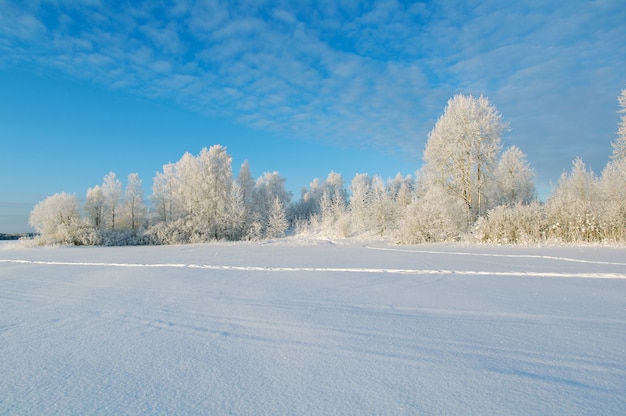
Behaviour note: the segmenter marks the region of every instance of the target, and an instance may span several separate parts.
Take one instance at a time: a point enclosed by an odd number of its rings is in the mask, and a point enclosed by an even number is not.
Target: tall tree
[[[105,212],[105,199],[101,186],[97,185],[88,189],[84,209],[87,220],[91,226],[97,229],[101,228],[103,224]]]
[[[113,172],[109,172],[104,178],[102,189],[107,222],[110,229],[115,229],[117,216],[121,205],[122,191],[122,183],[116,178],[116,174]]]
[[[352,180],[350,186],[351,196],[349,206],[350,213],[352,218],[353,224],[357,232],[362,232],[367,230],[370,221],[368,214],[371,203],[371,184],[372,180],[368,174],[356,174]]]
[[[618,129],[618,135],[617,139],[613,143],[613,150],[612,159],[615,160],[622,159],[626,159],[626,89],[623,89],[618,99],[620,108],[619,112],[622,114]]]
[[[501,134],[506,127],[501,115],[491,103],[483,96],[476,98],[459,94],[450,99],[442,115],[429,135],[424,154],[424,176],[434,185],[443,187],[446,191],[462,199],[474,215],[481,215],[485,210],[486,205],[485,197],[493,181],[494,172],[501,147]]]
[[[246,234],[249,227],[249,212],[245,205],[243,193],[239,184],[235,182],[231,189],[230,214],[228,217],[227,232],[225,236],[228,240],[240,240],[245,237]]]
[[[494,205],[514,205],[519,203],[528,204],[534,200],[536,194],[533,180],[534,172],[527,161],[526,156],[518,147],[512,146],[502,153],[495,171],[495,180],[492,198]]]
[[[266,236],[270,238],[278,238],[284,236],[285,232],[288,227],[288,223],[285,211],[285,208],[280,198],[277,195],[271,205],[267,221],[267,227]]]
[[[272,211],[278,209],[275,203],[277,199],[280,203],[280,207],[284,210],[291,200],[291,194],[285,188],[286,179],[277,172],[267,172],[257,179],[254,189],[253,196],[253,204],[254,208],[253,213],[254,221],[261,225],[262,233],[267,231]]]
[[[390,195],[395,202],[397,207],[402,208],[408,206],[412,200],[413,196],[414,186],[414,181],[411,175],[408,175],[404,177],[398,172],[397,175],[390,181],[388,186]]]
[[[393,196],[388,191],[388,189],[383,180],[380,176],[374,176],[371,181],[370,196],[371,200],[369,204],[368,216],[373,220],[373,226],[378,234],[382,236],[391,229],[392,229],[397,219],[395,216],[396,212],[395,207],[396,203]]]
[[[181,217],[196,218],[201,217],[201,209],[200,205],[204,191],[203,186],[203,181],[198,159],[187,151],[175,165],[172,178],[170,178],[173,184],[174,196],[181,208]]]
[[[155,222],[167,224],[179,218],[181,214],[179,203],[179,199],[177,198],[176,185],[175,164],[170,163],[163,165],[163,172],[157,172],[153,180],[152,195],[151,197],[153,213]]]
[[[347,192],[344,186],[344,181],[342,175],[331,171],[324,182],[321,187],[322,194],[319,201],[319,213],[321,217],[322,229],[327,233],[338,226],[338,221],[344,217],[347,205]]]
[[[609,162],[603,171],[600,181],[602,215],[603,217],[604,233],[607,239],[621,241],[626,240],[626,88],[618,98],[620,108],[621,118],[618,129],[618,134],[616,140],[612,143],[613,149],[613,153]]]
[[[193,202],[192,206],[194,210],[192,216],[198,232],[209,239],[219,239],[226,238],[229,234],[229,219],[232,197],[233,176],[232,171],[232,159],[223,146],[215,144],[208,149],[204,148],[192,163],[194,168],[190,171],[191,177],[187,187],[187,195]]]
[[[601,200],[600,204],[604,230],[603,231],[606,238],[615,241],[626,241],[626,157],[623,158],[614,159],[609,162],[602,173],[599,184],[601,196]]]
[[[240,189],[242,202],[245,208],[249,213],[252,210],[253,200],[253,193],[255,185],[255,182],[251,173],[249,163],[246,159],[241,166],[238,175],[237,179],[237,183]]]
[[[125,221],[128,227],[133,230],[137,230],[141,225],[142,227],[145,217],[146,209],[144,199],[144,192],[142,186],[142,182],[137,173],[132,173],[128,175],[124,201],[124,211]]]

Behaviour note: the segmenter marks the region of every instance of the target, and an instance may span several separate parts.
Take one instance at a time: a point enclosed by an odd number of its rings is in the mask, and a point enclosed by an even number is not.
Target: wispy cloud
[[[598,116],[606,124],[614,123],[614,99],[626,82],[624,67],[626,57],[626,6],[621,1],[531,2],[442,2],[413,4],[391,1],[344,3],[327,1],[309,3],[192,1],[165,3],[143,2],[124,4],[65,2],[16,4],[0,2],[0,64],[51,68],[94,82],[153,98],[173,100],[194,111],[233,118],[259,128],[279,131],[297,137],[341,142],[351,146],[364,146],[413,153],[418,159],[428,133],[450,96],[458,92],[487,95],[512,124],[511,140],[523,148],[539,171],[553,177],[551,154],[536,149],[548,139],[567,147],[569,135],[580,142],[588,140],[598,123],[584,121]],[[609,143],[596,147],[598,155],[609,148]],[[610,124],[599,135],[604,136],[616,127]],[[572,151],[565,151],[563,157],[573,158]]]

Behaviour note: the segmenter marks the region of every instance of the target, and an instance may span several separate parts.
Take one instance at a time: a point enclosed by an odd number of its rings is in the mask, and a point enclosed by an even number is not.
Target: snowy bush
[[[599,191],[597,178],[592,171],[588,169],[582,160],[578,158],[574,162],[570,173],[564,173],[552,195],[546,204],[547,218],[549,225],[549,237],[566,242],[584,242],[601,241],[599,210]]]
[[[397,242],[405,244],[412,244],[430,242],[457,241],[467,229],[471,213],[468,207],[462,200],[450,196],[443,189],[435,187],[429,190],[422,196],[408,206],[403,217],[399,220],[398,229],[395,236]]]
[[[191,242],[191,238],[184,219],[179,219],[172,222],[158,222],[147,229],[145,234],[148,240],[155,244],[182,244]]]
[[[111,246],[123,246],[140,245],[153,244],[152,238],[142,230],[126,229],[119,230],[102,230],[97,233],[98,239],[98,245]]]
[[[475,237],[477,241],[502,244],[523,243],[540,242],[546,238],[547,226],[544,207],[536,201],[530,204],[502,205],[490,210],[487,216],[480,218],[477,222],[475,229]]]
[[[84,224],[80,212],[80,206],[78,198],[74,195],[70,195],[65,193],[59,193],[51,196],[36,205],[30,214],[29,223],[39,234],[39,241],[43,244],[82,244],[78,237]]]

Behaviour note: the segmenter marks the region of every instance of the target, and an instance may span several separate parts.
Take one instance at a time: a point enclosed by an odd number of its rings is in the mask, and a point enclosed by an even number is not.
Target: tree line
[[[195,155],[186,152],[178,162],[166,164],[153,179],[152,193],[146,205],[141,179],[135,173],[128,175],[126,187],[112,172],[104,176],[103,183],[87,190],[83,204],[76,195],[61,193],[50,196],[35,206],[30,216],[30,224],[37,230],[39,244],[110,245],[191,243],[218,240],[256,240],[281,237],[288,231],[336,237],[386,237],[400,243],[440,242],[467,239],[483,242],[506,243],[523,243],[553,240],[565,242],[626,242],[626,90],[617,98],[622,114],[610,161],[598,177],[578,157],[569,171],[564,173],[546,203],[538,202],[534,184],[534,172],[522,151],[516,147],[502,148],[501,135],[508,127],[502,116],[487,98],[459,95],[452,97],[429,135],[424,152],[422,168],[414,174],[385,180],[378,176],[357,173],[348,186],[341,175],[332,171],[325,180],[314,179],[296,201],[285,188],[285,179],[277,172],[267,172],[254,180],[247,160],[233,175],[232,159],[224,146],[215,145]]]

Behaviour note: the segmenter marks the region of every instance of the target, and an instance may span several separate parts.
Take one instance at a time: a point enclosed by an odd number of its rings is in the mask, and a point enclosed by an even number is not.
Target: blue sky
[[[266,171],[279,171],[297,198],[300,189],[316,177],[325,178],[330,171],[341,173],[348,184],[357,172],[385,177],[412,174],[420,167],[426,138],[450,97],[458,93],[484,95],[496,106],[512,129],[503,135],[503,144],[520,146],[534,169],[540,194],[545,197],[578,155],[599,174],[608,159],[618,123],[617,97],[626,84],[626,3],[622,0],[586,1],[427,1],[423,3],[395,1],[299,1],[161,1],[0,1],[0,232],[28,231],[27,215],[37,202],[56,192],[76,193],[81,198],[111,170],[121,178],[138,171],[149,195],[153,176],[165,163],[177,161],[186,151],[196,154],[204,147],[222,143],[233,157],[234,172],[247,159],[256,178]]]

